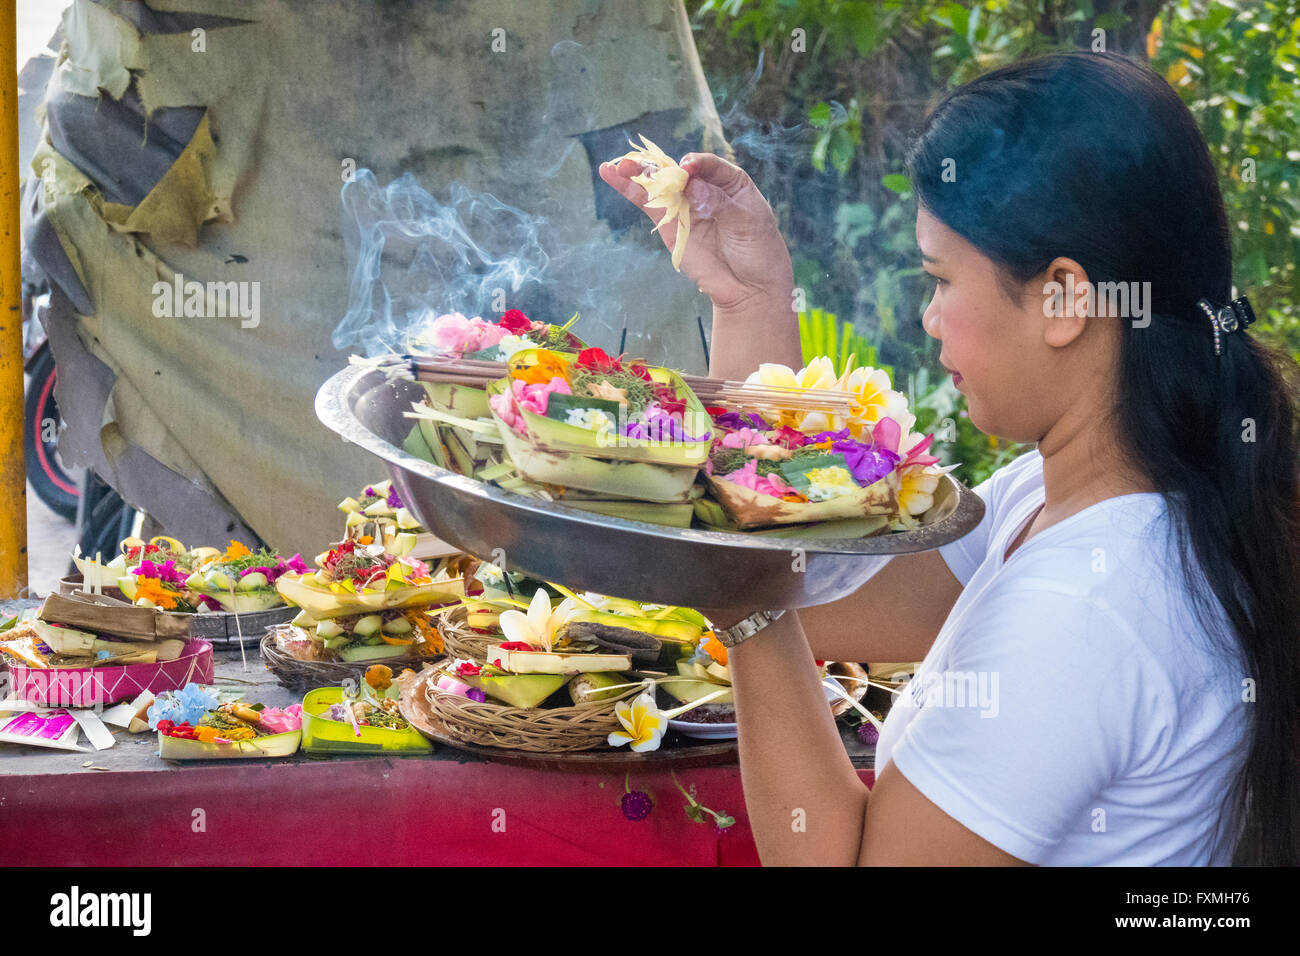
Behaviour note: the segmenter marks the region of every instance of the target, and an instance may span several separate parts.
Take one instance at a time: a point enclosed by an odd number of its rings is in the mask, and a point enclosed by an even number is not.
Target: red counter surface
[[[0,777],[0,857],[5,865],[474,865],[497,866],[560,865],[755,865],[758,859],[743,802],[739,770],[733,766],[679,771],[678,778],[709,808],[735,816],[736,824],[725,832],[687,819],[684,799],[667,771],[633,773],[631,787],[649,792],[656,806],[644,821],[628,821],[619,808],[624,776],[534,770],[483,762],[420,758],[337,758],[321,761],[214,763],[167,770],[94,772],[75,763],[79,772],[20,774]],[[869,784],[871,771],[859,771]]]

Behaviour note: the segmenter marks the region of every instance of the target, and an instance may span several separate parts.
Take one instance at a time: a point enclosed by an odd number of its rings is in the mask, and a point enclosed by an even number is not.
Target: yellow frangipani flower
[[[643,149],[629,140],[633,150],[618,159],[633,159],[649,169],[631,179],[646,190],[648,197],[645,208],[665,210],[665,214],[651,232],[656,232],[669,223],[676,221],[678,225],[672,252],[672,266],[679,272],[690,230],[690,208],[684,192],[690,175],[649,139],[642,134]]]
[[[883,417],[891,417],[905,434],[917,420],[909,411],[906,395],[892,389],[887,371],[866,366],[851,368],[837,378],[830,358],[822,356],[814,359],[797,373],[784,365],[764,364],[746,379],[746,383],[770,387],[827,390],[847,393],[850,399],[850,414],[846,416],[823,412],[814,412],[768,409],[766,414],[778,424],[793,427],[808,434],[841,430],[848,427],[853,438],[865,441],[869,438],[871,427]]]
[[[657,750],[668,723],[664,714],[659,710],[650,694],[642,693],[630,703],[621,700],[615,705],[616,716],[624,729],[608,734],[607,743],[614,747],[629,743],[631,751],[640,752]]]
[[[908,410],[908,403],[905,395],[892,389],[888,373],[883,370],[864,366],[850,370],[840,381],[840,388],[850,394],[852,409],[848,424],[853,437],[862,438],[867,426],[875,423],[884,417],[889,417],[899,424],[901,430],[905,435],[917,419]]]
[[[918,516],[926,512],[933,504],[933,497],[943,472],[934,466],[910,467],[900,472],[900,486],[897,497],[900,513],[912,516]]]
[[[746,378],[745,384],[776,388],[832,390],[837,386],[833,365],[828,357],[823,356],[814,359],[797,373],[787,366],[773,363],[764,363]],[[829,415],[788,410],[768,409],[768,417],[774,417],[776,425],[791,427],[806,431],[820,431],[832,429],[819,427],[808,428],[804,425],[814,425],[823,420],[830,421]]]

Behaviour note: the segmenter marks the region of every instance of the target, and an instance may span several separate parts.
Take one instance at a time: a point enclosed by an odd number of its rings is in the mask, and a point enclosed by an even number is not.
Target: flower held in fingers
[[[690,230],[690,207],[684,191],[690,175],[655,144],[642,135],[643,148],[628,140],[634,150],[619,158],[637,161],[648,168],[631,180],[646,190],[648,197],[645,207],[649,209],[662,209],[666,212],[652,231],[656,232],[669,223],[676,221],[678,226],[672,251],[672,265],[679,272]]]

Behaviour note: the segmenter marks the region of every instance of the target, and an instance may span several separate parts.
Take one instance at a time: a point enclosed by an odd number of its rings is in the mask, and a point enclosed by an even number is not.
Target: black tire
[[[76,521],[80,489],[76,478],[68,474],[57,457],[57,424],[60,420],[54,393],[56,368],[48,343],[43,343],[36,352],[29,367],[30,380],[25,398],[24,445],[27,478],[40,499],[54,512],[69,521]],[[43,441],[43,433],[54,431],[53,441]],[[56,427],[48,430],[43,423],[53,421]]]

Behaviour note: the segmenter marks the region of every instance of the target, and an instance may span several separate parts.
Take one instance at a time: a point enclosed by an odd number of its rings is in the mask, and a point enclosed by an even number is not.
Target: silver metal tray
[[[314,408],[319,419],[340,436],[382,458],[404,503],[428,530],[464,551],[528,575],[574,588],[639,600],[708,608],[796,608],[831,602],[855,592],[895,555],[932,550],[962,537],[978,524],[985,510],[981,499],[949,476],[944,477],[923,527],[919,531],[848,540],[816,540],[674,528],[592,514],[556,503],[527,498],[486,483],[445,470],[403,451],[402,445],[414,422],[402,415],[426,394],[416,381],[387,381],[384,372],[354,365],[332,376],[318,391]]]

